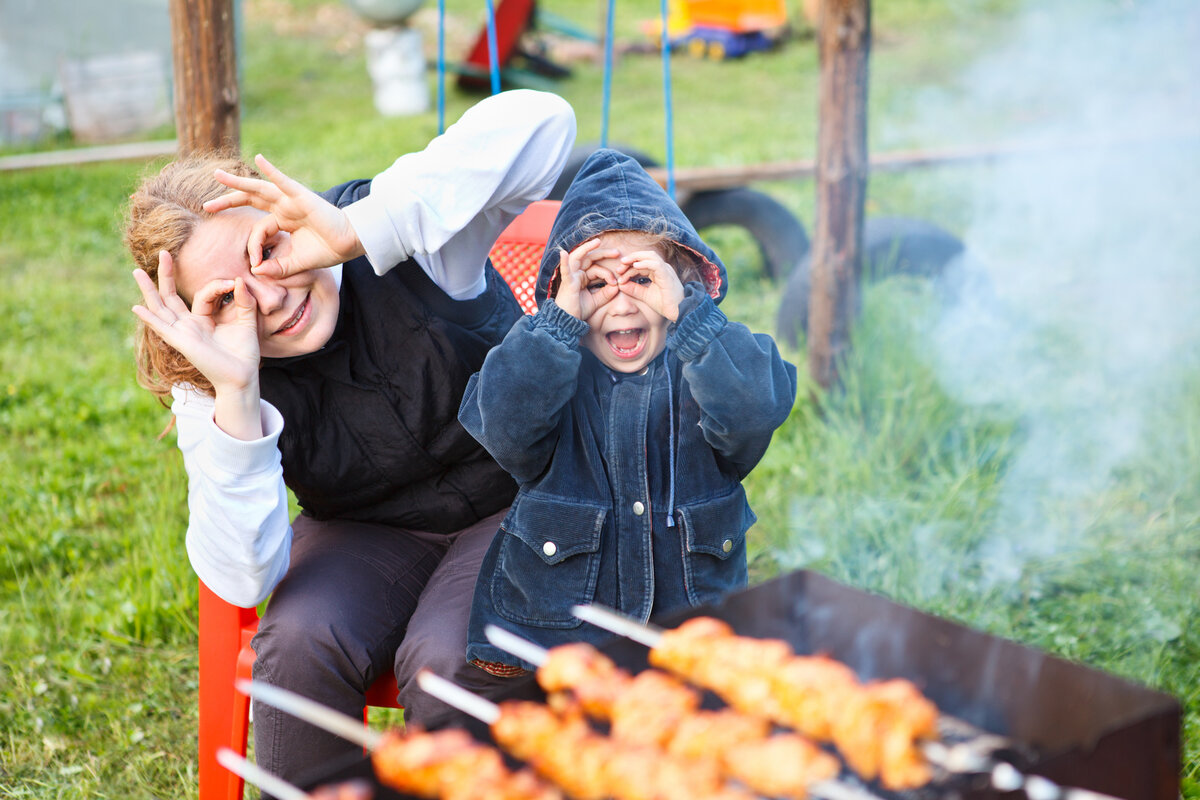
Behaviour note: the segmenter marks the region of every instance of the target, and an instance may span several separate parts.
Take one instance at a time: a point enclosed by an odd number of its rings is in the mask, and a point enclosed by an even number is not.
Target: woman
[[[175,162],[144,182],[131,198],[126,239],[138,265],[139,381],[164,399],[170,394],[189,483],[188,557],[199,576],[219,597],[245,607],[272,596],[255,639],[255,677],[353,714],[362,707],[364,690],[385,670],[394,669],[408,718],[434,726],[447,710],[415,687],[415,672],[425,666],[484,693],[498,681],[465,663],[466,619],[480,560],[516,490],[511,480],[460,426],[455,417],[466,381],[520,313],[511,292],[485,259],[497,235],[528,203],[549,193],[575,138],[571,107],[553,94],[515,90],[482,101],[423,151],[403,156],[372,181],[353,181],[317,196],[258,157],[265,181],[238,160],[211,156]],[[264,769],[301,784],[305,770],[356,748],[265,706],[254,705],[256,759]],[[288,487],[304,511],[288,525]]]

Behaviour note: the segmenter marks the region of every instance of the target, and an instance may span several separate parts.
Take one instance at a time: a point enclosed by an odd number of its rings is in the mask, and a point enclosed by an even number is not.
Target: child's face
[[[591,326],[580,342],[609,368],[620,373],[636,374],[645,369],[665,348],[669,320],[646,302],[621,291],[595,309],[585,321]],[[600,235],[598,250],[619,250],[621,256],[596,259],[589,270],[585,290],[597,297],[608,276],[620,276],[628,269],[619,257],[650,250],[657,250],[636,234],[617,232]],[[636,277],[638,281],[649,282],[645,277]]]

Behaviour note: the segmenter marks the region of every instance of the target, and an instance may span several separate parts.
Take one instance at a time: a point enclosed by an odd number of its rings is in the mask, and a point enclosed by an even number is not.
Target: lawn
[[[760,522],[750,533],[753,581],[802,567],[1174,694],[1185,706],[1183,794],[1200,799],[1200,407],[1200,148],[1196,139],[1199,9],[1182,0],[1021,3],[1016,0],[892,0],[875,4],[869,127],[872,150],[961,147],[1011,141],[1040,142],[1043,155],[873,175],[868,191],[868,216],[903,215],[937,222],[965,240],[982,278],[952,292],[923,280],[893,276],[867,285],[842,388],[826,395],[805,384],[793,414],[746,485]],[[183,551],[187,485],[164,409],[133,383],[131,306],[136,295],[120,240],[121,205],[147,164],[113,163],[0,174],[0,748],[0,798],[187,798],[196,796],[196,583]],[[245,0],[242,142],[314,187],[374,172],[437,133],[436,114],[385,120],[374,112],[360,47],[362,27],[341,4],[314,0]],[[775,51],[724,64],[679,58],[672,67],[676,164],[730,165],[800,159],[814,155],[817,59],[811,38],[798,35]],[[610,139],[665,158],[661,64],[654,54],[620,57],[614,76]],[[753,243],[737,228],[706,232],[729,266],[733,285],[724,309],[758,330],[773,333],[782,289],[763,279]],[[555,88],[577,108],[581,142],[600,138],[602,72],[580,60]],[[780,180],[758,185],[812,225],[812,182]],[[483,18],[475,3],[449,2],[451,52],[461,52]],[[634,43],[658,4],[641,0],[619,9],[618,41]],[[600,15],[591,1],[555,0],[547,8],[593,31]],[[450,89],[449,120],[476,99]],[[785,354],[804,370],[803,342]]]

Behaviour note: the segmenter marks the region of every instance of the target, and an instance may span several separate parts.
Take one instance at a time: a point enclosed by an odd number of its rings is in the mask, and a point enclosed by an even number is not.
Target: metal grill
[[[841,585],[816,573],[799,571],[727,596],[719,606],[700,608],[659,621],[668,628],[693,615],[710,615],[728,622],[740,635],[784,639],[800,654],[824,653],[852,667],[861,679],[905,678],[914,682],[941,709],[940,729],[946,745],[966,744],[1030,774],[1040,775],[1060,785],[1079,787],[1132,800],[1177,800],[1179,791],[1181,706],[1175,698],[1078,664],[893,603],[887,599]],[[987,775],[938,772],[933,783],[918,790],[896,793],[865,784],[846,771],[841,779],[886,800],[987,800],[1007,796],[993,788]],[[635,672],[646,668],[646,647],[628,640],[614,639],[602,649],[622,667]],[[344,765],[326,765],[309,785],[350,776],[373,777],[367,759],[356,759]],[[531,678],[515,682],[508,699],[544,700],[544,694]],[[466,728],[483,741],[491,741],[485,725],[465,716],[451,724]],[[383,789],[378,797],[405,797]]]

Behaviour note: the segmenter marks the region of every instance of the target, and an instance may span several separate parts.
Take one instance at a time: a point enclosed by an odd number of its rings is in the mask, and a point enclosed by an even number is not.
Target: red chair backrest
[[[534,295],[541,260],[560,202],[551,200],[541,200],[533,203],[501,233],[489,254],[493,265],[508,284],[526,314],[533,314],[538,309]]]

